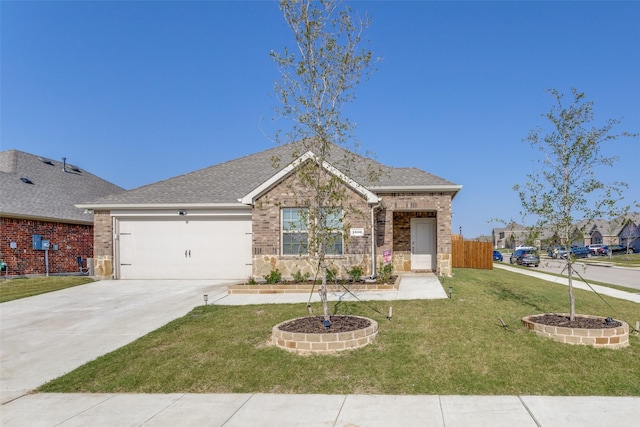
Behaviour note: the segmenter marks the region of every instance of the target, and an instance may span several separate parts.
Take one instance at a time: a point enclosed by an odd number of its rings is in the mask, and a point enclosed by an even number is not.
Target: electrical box
[[[42,250],[42,236],[40,235],[34,235],[32,236],[33,242],[33,249],[36,250]]]
[[[33,242],[33,249],[36,250],[49,250],[51,246],[49,240],[43,240],[41,235],[34,235],[32,236]]]

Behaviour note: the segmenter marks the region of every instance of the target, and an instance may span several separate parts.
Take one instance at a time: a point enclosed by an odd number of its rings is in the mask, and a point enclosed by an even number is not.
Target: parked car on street
[[[634,248],[632,247],[627,248],[626,246],[620,245],[612,245],[608,247],[612,254],[621,253],[626,253],[630,254],[634,253]]]
[[[503,261],[503,254],[496,250],[493,250],[493,260],[496,261]]]
[[[605,246],[604,244],[591,244],[587,246],[592,256],[593,255],[602,255],[602,251]]]
[[[510,264],[514,264],[530,266],[532,265],[538,267],[540,259],[535,249],[518,249],[512,253],[510,257]]]
[[[573,246],[569,248],[569,253],[575,258],[586,258],[591,254],[588,247]],[[562,259],[566,259],[567,255],[567,251],[565,247],[559,246],[554,248],[551,254],[551,258]]]
[[[597,256],[605,256],[609,254],[609,247],[606,245],[602,245],[596,248],[592,251],[592,255]]]

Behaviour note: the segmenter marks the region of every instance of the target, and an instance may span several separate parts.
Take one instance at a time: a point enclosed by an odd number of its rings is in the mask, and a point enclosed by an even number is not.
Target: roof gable
[[[368,203],[372,204],[380,202],[379,197],[346,175],[326,161],[321,161],[312,151],[308,151],[290,163],[266,181],[261,184],[246,195],[238,200],[240,203],[251,205],[260,196],[279,183],[286,177],[294,173],[297,168],[308,161],[313,161],[319,165],[329,173],[337,177],[343,182],[366,199]]]

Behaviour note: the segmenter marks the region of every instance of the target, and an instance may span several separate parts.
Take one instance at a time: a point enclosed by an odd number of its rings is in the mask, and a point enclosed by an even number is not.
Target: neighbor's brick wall
[[[278,269],[284,277],[291,277],[298,271],[312,275],[316,273],[317,261],[307,257],[291,256],[282,256],[281,251],[281,237],[280,233],[281,221],[281,208],[301,206],[301,201],[310,196],[310,191],[302,185],[296,175],[292,174],[284,179],[276,186],[256,200],[252,211],[253,255],[252,276],[258,280],[273,270]],[[362,267],[364,276],[371,274],[370,262],[371,244],[371,232],[370,209],[365,199],[351,189],[347,187],[345,206],[350,206],[349,212],[345,212],[345,227],[344,256],[338,257],[331,257],[330,261],[340,277],[348,277],[346,271],[355,265]],[[348,227],[365,229],[365,237],[349,237]]]
[[[79,271],[76,257],[81,256],[83,260],[83,266],[86,267],[86,258],[93,258],[93,226],[81,224],[70,224],[33,220],[9,218],[0,218],[0,258],[8,264],[8,276],[37,275],[46,273],[45,251],[33,249],[33,234],[40,234],[43,240],[49,240],[51,245],[49,252],[49,274],[55,274],[74,273]],[[17,247],[13,250],[10,246],[11,242],[15,242]],[[58,250],[53,250],[53,245],[58,245]]]
[[[113,274],[113,225],[110,211],[96,211],[94,213],[94,273],[97,278],[111,278]]]

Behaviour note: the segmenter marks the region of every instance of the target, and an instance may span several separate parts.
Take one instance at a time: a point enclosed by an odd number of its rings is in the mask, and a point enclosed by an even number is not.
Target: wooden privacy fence
[[[493,245],[491,242],[465,241],[461,235],[452,235],[452,263],[454,268],[493,269]]]

